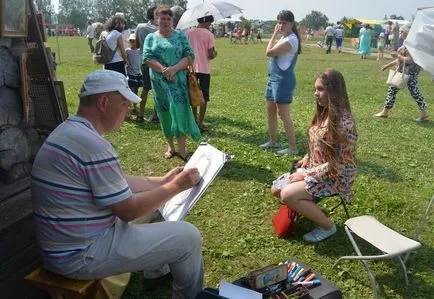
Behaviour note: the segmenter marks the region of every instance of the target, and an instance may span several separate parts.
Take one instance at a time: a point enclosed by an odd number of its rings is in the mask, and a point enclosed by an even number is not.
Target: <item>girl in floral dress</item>
[[[357,134],[354,120],[352,116],[344,79],[340,72],[328,69],[319,75],[315,82],[316,113],[308,130],[308,148],[306,156],[296,164],[297,172],[283,176],[284,182],[278,180],[273,184],[272,193],[280,198],[281,202],[287,205],[318,225],[314,230],[304,235],[304,240],[311,242],[319,242],[333,235],[336,231],[335,225],[325,215],[316,204],[320,200],[325,197],[337,194],[342,197],[344,201],[348,203],[352,200],[353,192],[352,186],[356,175],[355,154]]]

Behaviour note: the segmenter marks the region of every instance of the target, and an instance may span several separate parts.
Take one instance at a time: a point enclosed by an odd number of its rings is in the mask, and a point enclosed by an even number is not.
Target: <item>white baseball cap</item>
[[[118,72],[110,70],[98,70],[89,74],[85,79],[80,90],[79,97],[83,97],[98,94],[117,91],[124,97],[129,101],[133,103],[139,103],[142,99],[130,90],[132,89],[129,88],[127,78],[122,74]]]

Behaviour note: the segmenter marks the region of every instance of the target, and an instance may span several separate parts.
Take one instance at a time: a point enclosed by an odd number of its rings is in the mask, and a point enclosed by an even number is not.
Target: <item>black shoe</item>
[[[153,279],[148,279],[144,278],[144,287],[145,291],[151,291],[155,290],[159,288],[166,287],[170,287],[173,281],[173,278],[171,273],[169,271],[169,273],[163,276]]]
[[[143,123],[144,121],[144,120],[143,116],[137,116],[136,121],[138,123]]]

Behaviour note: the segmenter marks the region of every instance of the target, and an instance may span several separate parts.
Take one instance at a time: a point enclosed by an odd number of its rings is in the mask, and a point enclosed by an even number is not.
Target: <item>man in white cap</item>
[[[203,265],[201,249],[201,234],[192,224],[185,222],[165,222],[142,224],[134,224],[129,222],[142,216],[151,214],[176,194],[197,184],[201,180],[197,168],[187,169],[175,168],[162,177],[145,177],[125,175],[121,168],[118,154],[102,134],[115,131],[119,128],[127,115],[129,103],[138,103],[141,99],[130,90],[126,78],[120,73],[108,70],[99,70],[88,75],[81,88],[79,96],[80,100],[77,115],[71,116],[55,129],[46,140],[35,159],[32,172],[32,200],[35,219],[35,229],[44,267],[49,270],[71,278],[85,280],[96,279],[127,272],[158,269],[168,263],[173,277],[173,298],[192,298],[201,290],[203,282]]]

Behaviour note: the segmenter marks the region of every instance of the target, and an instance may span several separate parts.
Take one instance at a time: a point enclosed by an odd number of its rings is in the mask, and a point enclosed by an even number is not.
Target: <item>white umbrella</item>
[[[434,50],[433,46],[434,42],[434,7],[418,11],[408,34],[404,42],[404,44],[409,51],[414,61],[423,68],[428,71],[434,76]]]
[[[226,18],[233,15],[242,13],[242,9],[239,7],[227,2],[221,1],[212,1],[208,2],[205,2],[187,10],[184,13],[180,19],[177,26],[178,29],[186,29],[198,25],[197,19],[207,16],[212,15],[215,21]]]

